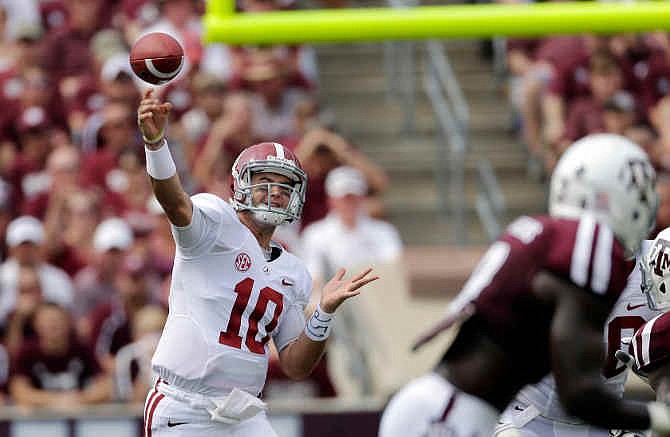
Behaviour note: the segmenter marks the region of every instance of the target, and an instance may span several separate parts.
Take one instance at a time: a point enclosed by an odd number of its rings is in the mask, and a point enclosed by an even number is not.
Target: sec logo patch
[[[244,272],[248,271],[251,266],[251,259],[250,257],[247,253],[243,252],[239,254],[238,254],[235,261],[235,267],[238,271],[243,272]]]

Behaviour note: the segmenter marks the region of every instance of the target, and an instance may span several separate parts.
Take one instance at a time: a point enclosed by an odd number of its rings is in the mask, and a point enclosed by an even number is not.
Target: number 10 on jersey
[[[280,293],[273,289],[265,286],[260,292],[258,299],[254,308],[248,317],[248,327],[245,338],[245,344],[252,353],[261,354],[265,353],[265,345],[269,340],[269,335],[275,328],[278,322],[278,319],[283,309],[283,297]],[[219,343],[239,349],[241,348],[243,338],[240,335],[241,321],[249,302],[254,283],[253,278],[246,278],[237,284],[234,289],[237,296],[229,320],[226,330],[220,333]],[[266,311],[268,302],[273,302],[275,307],[272,320],[263,327],[266,334],[259,342],[256,338],[259,328],[259,323]]]

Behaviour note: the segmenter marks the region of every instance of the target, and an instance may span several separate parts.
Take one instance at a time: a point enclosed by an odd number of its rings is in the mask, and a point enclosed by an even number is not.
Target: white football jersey
[[[628,342],[638,328],[647,321],[660,313],[650,309],[647,304],[646,298],[641,290],[641,277],[638,263],[640,256],[638,256],[635,268],[628,278],[627,286],[620,296],[611,313],[604,328],[604,342],[606,350],[606,363],[603,370],[606,385],[616,393],[623,396],[625,382],[628,374],[626,366],[613,356],[618,349],[627,350],[628,348],[624,341]],[[549,375],[537,384],[527,386],[517,395],[516,399],[525,404],[531,404],[538,408],[542,415],[546,418],[571,423],[584,423],[578,419],[567,415],[564,411],[560,403],[553,376]],[[644,254],[650,247],[653,240],[644,240],[640,253]]]
[[[162,379],[183,389],[213,396],[224,396],[236,387],[257,396],[264,386],[269,356],[268,342],[271,335],[280,350],[298,337],[304,328],[304,309],[310,297],[312,281],[303,261],[283,250],[273,261],[266,261],[265,253],[250,230],[240,222],[232,206],[217,196],[210,194],[193,195],[193,219],[187,227],[173,227],[173,235],[177,245],[169,299],[169,315],[152,362],[153,369]]]

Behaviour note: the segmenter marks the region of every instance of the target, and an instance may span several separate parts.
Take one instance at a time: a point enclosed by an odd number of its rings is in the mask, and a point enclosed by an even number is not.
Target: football
[[[183,49],[177,40],[171,36],[167,34],[159,32],[155,32],[144,35],[136,41],[131,50],[130,55],[130,62],[132,69],[138,77],[147,82],[156,85],[161,85],[165,84],[178,75],[184,63],[184,53]]]

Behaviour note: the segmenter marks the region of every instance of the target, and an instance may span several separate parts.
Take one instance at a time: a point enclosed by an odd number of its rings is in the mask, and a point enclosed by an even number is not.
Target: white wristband
[[[176,166],[172,157],[166,140],[163,140],[162,146],[156,150],[150,150],[149,148],[145,147],[147,173],[153,178],[159,180],[163,180],[168,179],[176,174]]]
[[[307,322],[305,328],[305,333],[308,338],[314,341],[325,341],[329,336],[332,328],[333,314],[324,312],[318,305],[311,318]]]
[[[661,402],[651,402],[647,404],[650,420],[650,429],[660,434],[670,434],[670,410],[668,406]]]

